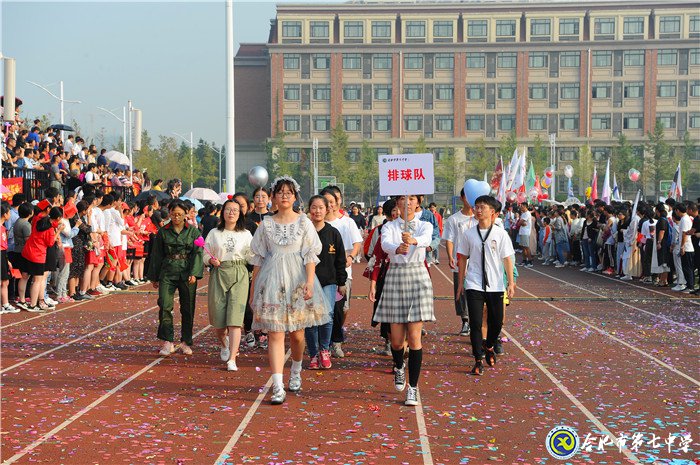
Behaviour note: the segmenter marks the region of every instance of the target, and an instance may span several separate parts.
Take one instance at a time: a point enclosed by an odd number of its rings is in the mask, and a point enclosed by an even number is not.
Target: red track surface
[[[698,391],[700,384],[700,302],[664,289],[631,284],[572,270],[540,267],[522,271],[516,301],[507,309],[505,355],[482,377],[467,376],[472,360],[468,340],[455,335],[460,324],[453,311],[451,272],[443,265],[432,269],[438,321],[425,327],[423,370],[420,381],[421,409],[403,406],[404,394],[394,392],[389,358],[373,352],[382,340],[369,325],[371,306],[365,299],[353,299],[348,324],[347,358],[334,360],[331,371],[303,371],[303,392],[289,395],[284,406],[269,406],[267,354],[258,349],[241,354],[238,373],[226,372],[219,358],[213,331],[207,326],[206,298],[198,297],[194,356],[158,357],[156,297],[143,285],[137,292],[109,296],[44,315],[27,314],[2,315],[2,459],[3,463],[128,464],[213,464],[220,460],[234,464],[412,464],[559,463],[545,449],[546,434],[557,424],[575,427],[582,441],[588,432],[599,439],[604,427],[615,435],[643,433],[645,442],[634,451],[619,452],[616,445],[579,453],[565,463],[692,463],[700,461]],[[669,453],[662,439],[683,433],[692,434],[688,452],[679,451],[677,439]],[[355,295],[366,293],[367,283],[356,264]],[[661,438],[659,448],[647,443],[654,434]]]

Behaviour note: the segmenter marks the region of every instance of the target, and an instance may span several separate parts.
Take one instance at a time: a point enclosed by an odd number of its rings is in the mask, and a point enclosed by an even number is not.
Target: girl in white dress
[[[304,328],[323,325],[330,321],[321,285],[315,275],[315,269],[322,246],[314,226],[308,218],[293,211],[292,206],[298,198],[299,186],[294,179],[284,176],[273,181],[272,194],[278,209],[274,216],[265,217],[258,228],[251,244],[254,269],[249,300],[254,313],[253,330],[261,330],[268,333],[268,354],[273,382],[271,402],[274,405],[283,403],[286,397],[282,378],[285,348],[285,332],[290,334],[292,366],[289,381],[289,390],[295,392],[301,389],[301,366],[305,345]]]

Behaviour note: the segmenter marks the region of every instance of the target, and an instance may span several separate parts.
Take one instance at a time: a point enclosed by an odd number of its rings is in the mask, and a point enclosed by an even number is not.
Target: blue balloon
[[[473,207],[477,198],[483,195],[489,195],[491,188],[488,182],[475,180],[476,179],[469,179],[464,183],[464,188],[465,196],[468,202]]]

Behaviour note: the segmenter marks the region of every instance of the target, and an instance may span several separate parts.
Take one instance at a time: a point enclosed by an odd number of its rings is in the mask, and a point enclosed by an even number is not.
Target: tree
[[[672,171],[676,168],[670,168],[671,163],[671,147],[665,140],[664,127],[660,120],[657,119],[653,132],[648,132],[647,135],[646,149],[651,157],[651,161],[649,164],[645,163],[644,172],[646,181],[653,183],[653,192],[657,191],[659,185],[659,181],[664,178],[668,171]]]
[[[700,170],[690,170],[691,164],[691,160],[695,159],[698,147],[688,132],[685,132],[683,140],[684,142],[682,153],[678,155],[672,166],[673,166],[674,171],[680,161],[681,165],[681,179],[683,187],[696,186],[700,186]]]
[[[446,154],[439,161],[435,169],[436,182],[439,180],[447,186],[451,197],[457,194],[456,184],[459,179],[460,182],[465,175],[466,166],[466,162],[464,159],[460,159],[456,156],[454,148],[451,147],[446,150]]]
[[[339,183],[343,183],[347,185],[351,184],[348,154],[348,136],[344,129],[342,120],[338,118],[338,122],[331,132],[330,153],[330,171],[331,175],[336,176]]]
[[[631,168],[635,168],[635,156],[634,149],[625,135],[621,133],[618,138],[618,145],[612,148],[611,161],[611,172],[619,174],[618,181],[620,190],[623,191],[625,185],[628,181],[628,173]]]
[[[415,145],[414,148],[414,153],[418,154],[425,153],[429,153],[429,150],[426,144],[424,135],[421,135],[417,140]]]
[[[550,165],[550,153],[545,144],[545,142],[538,133],[533,142],[533,149],[528,153],[530,161],[532,161],[536,173],[543,173]]]
[[[505,160],[510,160],[514,152],[518,145],[515,131],[511,131],[507,136],[502,137],[498,148],[496,152],[497,156],[501,157],[504,159],[504,163],[508,163]]]
[[[194,185],[198,187],[206,187],[218,191],[218,155],[209,144],[202,139],[200,139],[197,146],[194,151]]]
[[[496,157],[492,151],[486,147],[485,140],[481,138],[476,147],[472,148],[468,157],[468,161],[466,162],[462,172],[464,172],[467,178],[473,178],[479,180],[483,179],[484,172],[493,171],[496,165]]]
[[[586,143],[584,146],[580,147],[579,152],[578,166],[579,182],[579,193],[583,194],[586,188],[589,184],[592,178],[594,165],[591,151],[589,146]]]
[[[269,178],[272,180],[279,176],[286,175],[295,177],[300,166],[299,162],[293,162],[289,159],[288,150],[284,140],[286,133],[280,131],[276,131],[276,135],[272,138],[267,140],[266,145],[266,150],[268,155],[267,168],[269,174]]]
[[[360,159],[353,170],[352,181],[354,186],[360,194],[360,201],[366,201],[366,194],[370,194],[370,198],[367,198],[368,204],[372,203],[371,194],[373,190],[375,181],[377,179],[378,165],[376,150],[372,148],[367,140],[363,140],[360,155]]]

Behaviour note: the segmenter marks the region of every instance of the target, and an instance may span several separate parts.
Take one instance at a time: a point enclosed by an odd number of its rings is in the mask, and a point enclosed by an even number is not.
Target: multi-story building
[[[622,132],[633,145],[641,146],[658,119],[664,124],[666,137],[672,145],[680,146],[686,130],[695,141],[700,140],[700,1],[620,1],[579,2],[358,2],[335,4],[278,4],[265,52],[269,60],[269,134],[283,129],[291,156],[299,156],[318,137],[322,162],[333,126],[341,120],[349,136],[352,159],[365,139],[380,153],[409,152],[421,135],[438,158],[451,147],[459,158],[468,158],[469,149],[483,138],[487,147],[496,148],[502,137],[514,130],[520,144],[531,145],[537,134],[549,144],[550,133],[556,135],[556,163],[560,166],[576,163],[579,147],[588,143],[596,160],[606,160]],[[691,166],[699,170],[700,152]],[[563,175],[557,190],[565,191]]]

